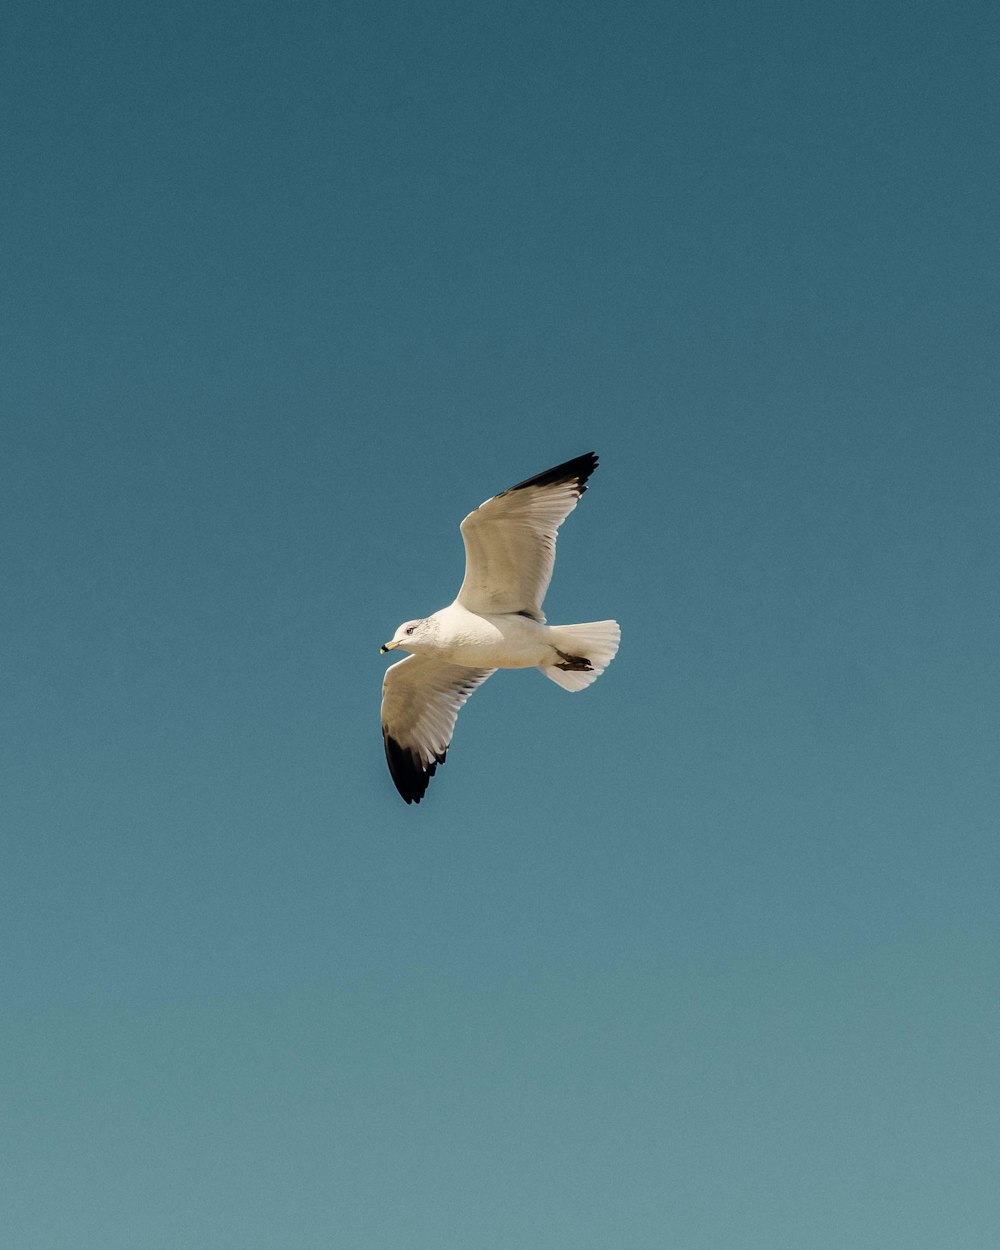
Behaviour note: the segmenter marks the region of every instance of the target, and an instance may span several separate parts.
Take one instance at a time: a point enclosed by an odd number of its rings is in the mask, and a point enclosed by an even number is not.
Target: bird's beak
[[[384,654],[397,647],[399,644],[393,641],[390,641],[381,646],[380,650],[380,654]]]

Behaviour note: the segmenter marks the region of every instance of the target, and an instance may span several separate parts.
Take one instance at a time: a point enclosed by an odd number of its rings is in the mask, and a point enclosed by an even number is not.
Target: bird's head
[[[398,627],[392,639],[380,648],[380,652],[384,654],[397,648],[416,653],[417,652],[431,649],[436,632],[435,624],[431,619],[427,618],[405,622]]]

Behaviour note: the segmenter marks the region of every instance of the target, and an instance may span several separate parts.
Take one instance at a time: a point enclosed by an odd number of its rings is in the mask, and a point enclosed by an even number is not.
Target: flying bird
[[[553,572],[557,529],[576,505],[599,461],[591,451],[528,479],[482,503],[460,525],[466,553],[465,576],[455,602],[425,618],[402,623],[380,652],[402,649],[412,654],[389,668],[384,676],[381,716],[386,757],[393,782],[407,804],[420,802],[438,765],[444,763],[458,712],[471,693],[498,669],[535,667],[564,689],[577,692],[593,683],[618,652],[621,628],[614,620],[548,627],[541,606]]]

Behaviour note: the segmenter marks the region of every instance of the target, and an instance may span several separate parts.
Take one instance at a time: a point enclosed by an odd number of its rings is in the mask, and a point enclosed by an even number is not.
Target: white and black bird
[[[466,552],[466,574],[455,602],[426,618],[404,622],[380,651],[402,649],[413,653],[388,669],[384,677],[381,716],[386,758],[395,787],[407,803],[419,803],[438,764],[444,763],[458,711],[472,692],[498,669],[536,667],[567,691],[578,691],[593,683],[615,656],[619,647],[620,627],[614,620],[557,626],[547,626],[541,606],[553,572],[557,529],[576,506],[599,459],[591,451],[526,480],[485,502],[463,519],[461,530]]]

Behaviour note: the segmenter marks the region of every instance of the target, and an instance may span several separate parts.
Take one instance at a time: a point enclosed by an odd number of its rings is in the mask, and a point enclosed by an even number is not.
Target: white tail
[[[577,691],[587,687],[598,678],[617,653],[620,640],[620,627],[615,620],[549,627],[548,638],[555,649],[551,661],[538,666],[540,670],[548,677],[566,690]],[[586,660],[590,668],[558,668],[559,663],[571,663],[575,660]],[[560,651],[566,659],[560,660]]]

